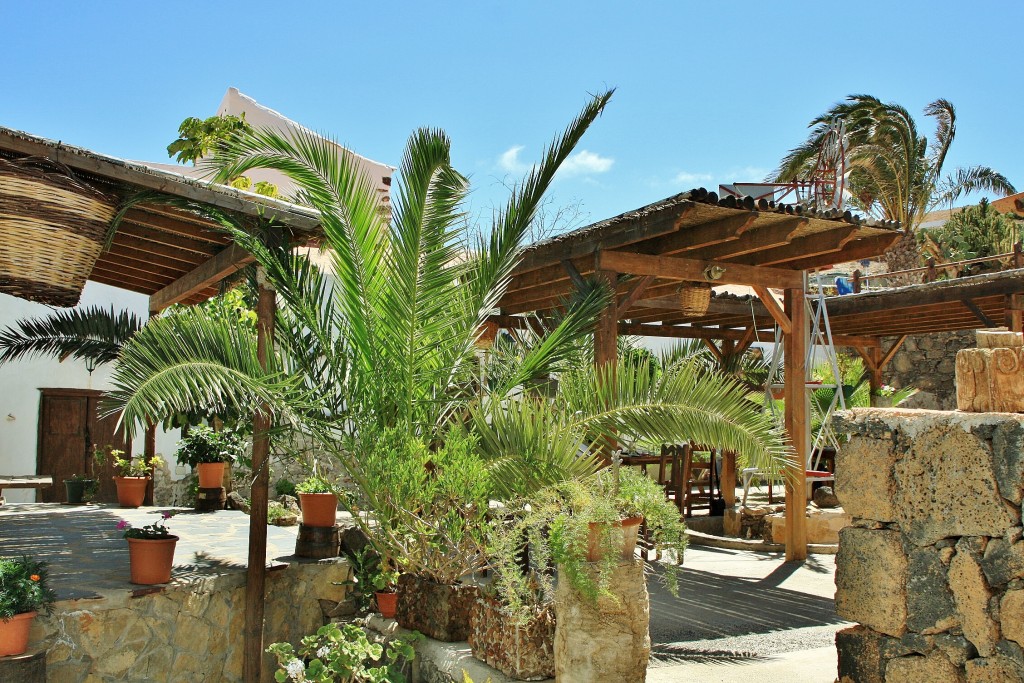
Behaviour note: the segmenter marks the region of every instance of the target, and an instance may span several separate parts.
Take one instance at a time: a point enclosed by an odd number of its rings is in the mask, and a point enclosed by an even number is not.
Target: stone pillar
[[[610,590],[617,598],[602,597],[595,603],[575,591],[567,581],[559,581],[555,598],[556,621],[554,650],[555,654],[556,680],[560,683],[619,683],[626,681],[642,683],[645,679],[651,646],[649,634],[650,608],[642,561],[637,559],[617,565],[610,578]]]
[[[1024,535],[1020,508],[1024,491],[1024,415],[880,409],[861,409],[838,414],[836,431],[852,435],[836,458],[836,493],[854,523],[841,531],[836,570],[836,612],[859,625],[836,633],[840,682],[870,683],[905,681],[1024,681]]]

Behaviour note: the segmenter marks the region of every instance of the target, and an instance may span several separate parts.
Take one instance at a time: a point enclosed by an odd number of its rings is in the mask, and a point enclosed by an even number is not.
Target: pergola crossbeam
[[[760,285],[783,288],[802,287],[802,275],[798,272],[782,269],[768,268],[723,262],[711,261],[603,250],[597,255],[600,268],[636,275],[647,275],[689,281],[707,282],[709,272],[717,273],[711,279],[715,284]]]
[[[182,301],[222,280],[255,260],[252,255],[236,245],[231,245],[180,278],[150,296],[150,311],[157,312],[171,305]]]

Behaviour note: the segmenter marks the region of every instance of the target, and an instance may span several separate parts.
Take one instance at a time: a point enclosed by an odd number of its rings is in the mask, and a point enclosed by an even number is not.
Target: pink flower
[[[161,513],[163,519],[166,520],[170,519],[172,516],[172,514],[168,512],[165,511]]]
[[[126,520],[125,519],[121,519],[118,523],[116,528],[118,529],[116,530],[123,530],[129,527],[130,527],[130,523]]]

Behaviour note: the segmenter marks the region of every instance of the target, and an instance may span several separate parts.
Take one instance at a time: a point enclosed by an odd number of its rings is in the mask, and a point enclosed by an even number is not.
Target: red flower
[[[40,581],[40,577],[38,574],[34,574],[30,576],[30,579],[35,582],[36,582]]]

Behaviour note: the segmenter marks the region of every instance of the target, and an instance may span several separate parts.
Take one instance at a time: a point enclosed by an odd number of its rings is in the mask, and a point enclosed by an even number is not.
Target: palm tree
[[[854,208],[891,220],[898,220],[908,234],[885,255],[890,271],[916,267],[920,258],[914,234],[925,214],[942,203],[952,203],[965,194],[985,190],[1007,194],[1015,192],[1013,185],[1001,174],[987,166],[960,167],[948,175],[944,171],[945,159],[956,134],[956,114],[952,103],[944,99],[935,100],[924,109],[925,116],[935,117],[937,124],[932,140],[919,133],[917,123],[908,111],[896,103],[885,103],[872,96],[857,94],[836,105],[810,122],[811,132],[805,141],[786,155],[773,175],[775,182],[788,182],[807,177],[814,167],[823,141],[836,122],[843,122],[846,131],[849,203]]]
[[[69,357],[85,361],[88,367],[92,368],[115,361],[124,343],[142,328],[144,321],[133,313],[94,306],[86,308],[78,308],[55,311],[51,315],[22,319],[0,332],[0,364],[12,362],[34,355],[54,357],[61,361]]]
[[[334,277],[325,275],[302,256],[239,229],[232,230],[237,242],[253,254],[266,281],[278,293],[277,348],[268,371],[262,370],[256,356],[255,333],[194,311],[154,320],[125,346],[113,377],[112,408],[122,411],[129,428],[172,412],[192,412],[199,408],[244,412],[266,405],[282,428],[302,430],[334,456],[360,482],[359,452],[367,452],[383,433],[397,433],[426,444],[440,444],[452,428],[483,426],[477,415],[500,416],[534,400],[530,388],[538,379],[569,372],[576,345],[586,338],[612,294],[601,284],[592,282],[567,303],[560,319],[511,358],[481,396],[475,340],[506,288],[542,199],[557,170],[610,99],[611,91],[593,98],[513,192],[505,209],[496,214],[491,232],[471,239],[466,233],[461,208],[468,191],[468,181],[450,165],[448,137],[441,131],[422,129],[412,135],[404,152],[390,222],[381,213],[376,193],[351,156],[339,157],[329,140],[300,131],[282,134],[264,129],[237,136],[217,151],[214,161],[221,179],[259,167],[281,170],[302,190],[296,198],[318,209]],[[702,441],[747,447],[757,465],[776,466],[784,451],[780,434],[747,403],[743,393],[718,381],[716,399],[701,409],[706,396],[682,379],[659,385],[626,371],[614,388],[600,375],[586,383],[605,407],[562,426],[566,413],[589,410],[580,399],[543,404],[549,422],[510,421],[501,437],[514,441],[512,430],[544,429],[536,441],[540,448],[565,429],[589,443],[610,431],[648,437],[685,434]],[[594,468],[594,461],[566,448],[568,462],[565,476],[581,476]],[[508,448],[495,444],[483,450],[494,463],[521,456],[514,444]]]

